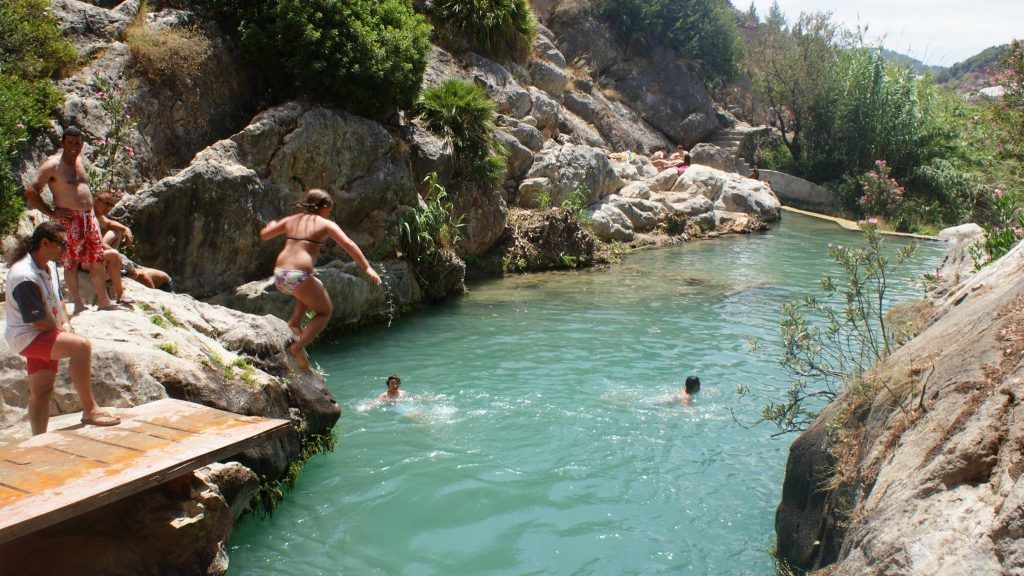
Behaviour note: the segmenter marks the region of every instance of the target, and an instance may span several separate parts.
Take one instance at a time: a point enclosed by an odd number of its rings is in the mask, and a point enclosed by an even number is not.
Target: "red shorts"
[[[66,239],[66,248],[62,255],[62,262],[67,270],[76,270],[80,263],[95,263],[104,261],[104,247],[97,219],[92,212],[82,212],[76,211],[69,217],[56,219],[64,228]]]
[[[26,358],[27,364],[27,371],[30,376],[37,372],[46,370],[54,372],[58,371],[58,361],[51,358],[52,348],[58,335],[60,334],[60,329],[39,334],[20,354]]]

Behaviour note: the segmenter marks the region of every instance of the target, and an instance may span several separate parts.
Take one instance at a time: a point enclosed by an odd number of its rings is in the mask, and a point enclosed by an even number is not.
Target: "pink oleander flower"
[[[126,114],[125,116],[125,120],[131,120],[131,116],[130,114]]]
[[[16,124],[16,128],[20,130],[24,130],[25,129],[25,125],[24,124],[19,122],[19,123]]]
[[[134,159],[135,155],[135,151],[134,151],[133,147],[127,145],[126,150],[130,158]]]
[[[105,100],[107,96],[105,92],[101,90],[101,91],[98,92],[97,97],[101,100]]]
[[[887,166],[887,164],[885,160],[876,160],[875,164],[880,168]]]
[[[871,225],[877,225],[878,223],[878,219],[875,217],[871,217],[866,221]]]
[[[999,199],[997,198],[1001,198],[1005,195],[1004,194],[1003,190],[999,188],[995,188],[993,192],[993,197]]]
[[[1014,229],[1014,233],[1017,238],[1024,236],[1024,230],[1020,227],[1015,227]]]

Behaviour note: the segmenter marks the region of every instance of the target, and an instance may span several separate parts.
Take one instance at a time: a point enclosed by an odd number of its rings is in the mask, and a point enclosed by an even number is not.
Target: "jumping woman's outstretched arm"
[[[374,285],[380,285],[381,281],[380,277],[372,267],[359,248],[341,229],[337,224],[332,221],[328,220],[328,228],[331,238],[347,253],[355,260],[370,279]]]

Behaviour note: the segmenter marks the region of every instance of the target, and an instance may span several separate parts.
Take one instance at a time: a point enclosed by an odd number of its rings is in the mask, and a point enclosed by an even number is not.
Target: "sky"
[[[777,0],[790,23],[802,12],[832,11],[835,20],[851,28],[868,24],[868,37],[874,40],[884,36],[883,45],[887,48],[909,55],[930,65],[950,66],[967,58],[990,46],[1007,43],[1014,38],[1024,39],[1024,0]],[[753,0],[759,15],[763,19],[768,12],[773,0]],[[735,8],[745,11],[750,5],[750,0],[730,0]]]

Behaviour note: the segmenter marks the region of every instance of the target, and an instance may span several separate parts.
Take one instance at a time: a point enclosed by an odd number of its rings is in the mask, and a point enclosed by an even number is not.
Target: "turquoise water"
[[[776,364],[779,303],[818,292],[821,275],[835,271],[826,253],[828,243],[858,243],[859,235],[809,218],[789,214],[769,233],[722,238],[632,254],[610,269],[528,275],[474,285],[467,296],[401,320],[389,328],[369,329],[312,353],[329,375],[328,384],[342,407],[336,451],[309,461],[296,487],[270,519],[250,519],[233,535],[229,550],[232,575],[493,575],[772,574],[773,521],[791,436],[772,438],[769,425],[744,430],[730,414],[730,408],[749,423],[760,410],[760,402],[733,393],[739,383],[766,394],[779,394],[788,380]],[[946,246],[926,243],[893,292],[898,300],[921,295],[916,279],[938,262]],[[389,373],[400,374],[412,401],[397,408],[374,404]],[[704,388],[690,407],[669,400],[688,374],[700,375]]]

